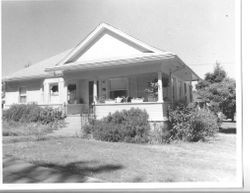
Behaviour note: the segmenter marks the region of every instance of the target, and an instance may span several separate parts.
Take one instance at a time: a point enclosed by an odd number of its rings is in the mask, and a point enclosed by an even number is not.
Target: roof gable
[[[96,28],[93,32],[89,34],[89,36],[75,47],[70,54],[65,57],[58,65],[63,65],[69,63],[82,61],[86,61],[100,59],[107,59],[138,55],[146,53],[160,53],[163,52],[146,44],[130,36],[111,26],[103,23]]]
[[[107,33],[105,34],[104,34],[87,49],[82,52],[78,55],[74,61],[82,61],[98,59],[110,58],[128,56],[140,54],[144,52],[146,52],[146,50],[139,49],[128,42],[123,41]]]

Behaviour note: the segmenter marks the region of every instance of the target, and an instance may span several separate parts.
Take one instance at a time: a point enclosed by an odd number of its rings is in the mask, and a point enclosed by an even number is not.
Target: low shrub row
[[[147,112],[139,109],[132,108],[129,110],[125,110],[111,114],[101,120],[94,120],[88,125],[86,125],[82,128],[83,136],[87,136],[92,135],[93,138],[98,140],[114,142],[118,142],[141,143],[147,143],[149,139],[148,137],[149,135],[150,126],[148,122],[148,116]]]
[[[43,108],[35,104],[14,104],[16,105],[12,105],[9,109],[3,111],[3,119],[7,121],[26,122],[38,122],[44,124],[46,124],[60,120],[64,118],[64,115],[62,111],[49,107]]]
[[[111,114],[101,120],[92,120],[89,124],[84,126],[82,129],[83,136],[88,138],[91,137],[98,140],[114,142],[146,143],[168,143],[179,140],[184,141],[195,142],[200,141],[204,141],[215,135],[219,128],[218,117],[214,113],[207,109],[188,108],[184,105],[179,105],[175,107],[169,108],[168,115],[168,120],[166,124],[161,126],[157,126],[151,125],[151,130],[148,121],[148,116],[147,112],[142,110],[133,108],[129,110],[125,110]]]

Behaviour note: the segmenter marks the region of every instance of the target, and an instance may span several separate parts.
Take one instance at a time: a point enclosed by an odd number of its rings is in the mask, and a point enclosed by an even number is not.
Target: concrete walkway
[[[62,171],[58,169],[47,167],[45,167],[33,164],[27,162],[22,160],[18,160],[12,157],[4,157],[3,160],[3,183],[80,183],[84,182],[85,183],[102,182],[101,180],[85,176],[85,175],[79,173],[75,173],[70,171]]]
[[[81,116],[79,115],[73,115],[66,117],[65,121],[66,125],[66,126],[57,130],[53,131],[53,133],[49,134],[48,135],[48,136],[59,137],[77,137],[81,135],[81,124],[82,126],[81,120]]]

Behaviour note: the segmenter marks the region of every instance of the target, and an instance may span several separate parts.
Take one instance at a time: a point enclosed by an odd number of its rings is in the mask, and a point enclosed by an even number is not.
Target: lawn
[[[67,138],[49,139],[42,141],[36,141],[9,143],[3,143],[3,154],[5,158],[9,157],[20,160],[25,160],[26,162],[33,163],[35,167],[41,167],[50,168],[54,171],[58,171],[62,176],[55,182],[66,182],[68,178],[74,176],[75,182],[78,182],[77,178],[88,176],[102,180],[105,182],[177,182],[208,181],[213,182],[234,180],[236,172],[235,141],[236,143],[236,134],[219,133],[215,139],[209,142],[185,143],[184,142],[162,145],[145,145],[122,143],[117,143],[103,142],[78,138]],[[11,183],[16,181],[4,171],[3,181]],[[30,171],[34,175],[34,169],[23,172],[28,176]]]

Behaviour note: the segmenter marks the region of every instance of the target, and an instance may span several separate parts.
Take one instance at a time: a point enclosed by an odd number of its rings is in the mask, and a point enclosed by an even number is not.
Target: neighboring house
[[[13,104],[28,103],[36,103],[39,105],[66,108],[68,114],[87,113],[93,108],[97,118],[100,118],[118,110],[127,109],[134,107],[144,109],[148,112],[150,121],[164,121],[167,104],[181,100],[189,103],[192,99],[192,90],[191,81],[200,79],[177,55],[169,52],[165,52],[152,47],[134,38],[107,24],[101,24],[84,40],[75,47],[60,54],[28,67],[14,73],[11,76],[4,78],[6,85],[5,109]],[[157,78],[158,86],[158,96],[157,101],[150,101],[145,91],[149,82]],[[138,98],[129,102],[119,102],[122,97]],[[140,101],[140,98],[144,98],[144,102]],[[113,100],[116,99],[116,104]]]

